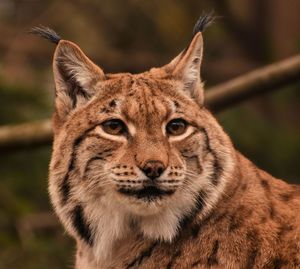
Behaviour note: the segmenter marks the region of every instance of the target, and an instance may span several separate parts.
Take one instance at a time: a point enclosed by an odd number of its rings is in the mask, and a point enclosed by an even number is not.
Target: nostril
[[[148,178],[152,179],[153,181],[156,177],[157,178],[163,173],[165,169],[163,164],[161,161],[149,160],[151,161],[147,161],[142,169],[142,170]]]
[[[158,167],[157,172],[158,175],[161,175],[163,172],[163,168],[162,167]]]
[[[151,167],[149,167],[144,170],[144,171],[146,175],[147,175],[151,174],[152,170]]]

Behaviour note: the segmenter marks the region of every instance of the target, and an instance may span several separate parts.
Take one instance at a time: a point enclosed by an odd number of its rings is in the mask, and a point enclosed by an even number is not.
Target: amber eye
[[[176,136],[183,134],[186,131],[188,124],[185,120],[181,119],[173,119],[167,124],[166,128],[167,134],[171,135]]]
[[[121,135],[125,133],[126,133],[127,129],[125,123],[122,121],[118,119],[111,119],[113,120],[108,120],[102,123],[102,129],[107,133],[113,135]]]

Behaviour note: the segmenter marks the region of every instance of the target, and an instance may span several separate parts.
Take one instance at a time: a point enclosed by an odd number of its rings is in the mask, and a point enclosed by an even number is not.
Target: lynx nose
[[[164,164],[160,161],[152,160],[148,161],[147,161],[141,170],[145,173],[144,174],[152,180],[156,179],[157,178],[164,172],[165,168]]]

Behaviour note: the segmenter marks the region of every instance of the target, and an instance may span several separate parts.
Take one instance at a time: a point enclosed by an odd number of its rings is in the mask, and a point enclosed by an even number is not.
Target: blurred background
[[[54,89],[51,66],[55,45],[25,33],[31,28],[41,24],[53,28],[64,38],[76,42],[89,57],[110,73],[123,71],[138,72],[167,63],[185,47],[190,39],[194,23],[203,11],[214,11],[219,18],[204,34],[205,48],[202,76],[206,82],[206,88],[225,81],[265,65],[296,54],[300,52],[300,19],[299,15],[300,0],[192,0],[188,1],[172,0],[153,0],[149,1],[127,0],[74,0],[70,1],[48,0],[0,0],[0,125],[14,124],[45,119],[52,116]],[[51,212],[47,190],[47,172],[51,149],[49,145],[35,148],[0,152],[0,268],[25,269],[72,268],[74,244],[64,232]],[[300,183],[300,125],[299,119],[300,84],[283,88],[250,100],[221,112],[216,115],[232,138],[236,147],[260,167],[289,182]]]

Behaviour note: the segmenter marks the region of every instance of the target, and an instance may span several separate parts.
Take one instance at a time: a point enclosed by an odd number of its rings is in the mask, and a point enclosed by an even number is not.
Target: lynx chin
[[[209,16],[202,16],[195,26],[192,40],[187,47],[167,65],[138,74],[125,73],[107,74],[89,59],[76,44],[62,39],[51,29],[43,27],[34,27],[31,31],[57,44],[53,62],[53,70],[56,89],[55,110],[53,117],[54,140],[49,179],[49,192],[54,209],[66,230],[76,241],[77,247],[75,269],[160,269],[216,268],[225,269],[249,269],[300,268],[300,187],[286,183],[261,170],[235,150],[230,139],[204,104],[203,86],[200,75],[203,48],[202,31],[213,19]]]

